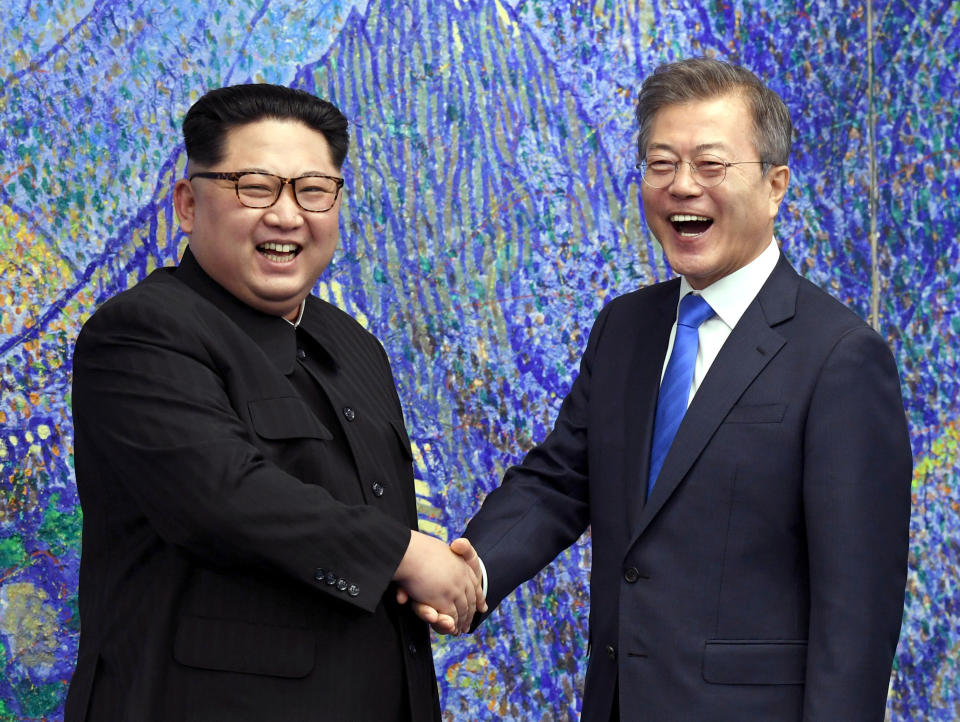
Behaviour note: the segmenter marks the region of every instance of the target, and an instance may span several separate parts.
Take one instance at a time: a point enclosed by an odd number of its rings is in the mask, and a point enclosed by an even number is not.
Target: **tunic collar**
[[[212,304],[222,312],[253,340],[281,373],[287,375],[292,372],[296,359],[296,329],[284,318],[263,313],[242,302],[213,280],[202,268],[188,247],[185,251],[179,265],[174,271],[175,277]]]

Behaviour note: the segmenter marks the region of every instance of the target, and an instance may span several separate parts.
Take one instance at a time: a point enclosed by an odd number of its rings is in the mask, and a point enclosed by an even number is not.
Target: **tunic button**
[[[339,591],[346,591],[348,586],[347,580],[341,578],[336,581],[336,586]]]
[[[315,569],[315,580],[319,582],[325,582],[326,570],[320,568]]]
[[[639,571],[635,567],[631,567],[626,569],[624,575],[624,579],[629,583],[634,583],[640,578]]]
[[[352,583],[348,588],[347,592],[349,596],[354,597],[358,596],[360,591],[358,585]]]
[[[356,414],[353,408],[348,406],[343,408],[342,412],[346,420],[351,422],[355,420]]]
[[[335,585],[337,581],[337,577],[332,571],[328,571],[325,577],[325,583],[330,586]]]
[[[382,483],[378,482],[374,482],[371,487],[373,492],[374,496],[378,497],[382,497],[384,493],[384,487]]]
[[[417,649],[416,645],[412,642],[410,642],[407,647],[408,651],[411,655],[416,655],[417,653]]]
[[[606,653],[611,660],[616,660],[617,655],[616,650],[613,645],[607,645],[605,648]]]
[[[304,349],[302,348],[298,348],[297,351],[297,359],[302,360],[306,359],[307,355]]]

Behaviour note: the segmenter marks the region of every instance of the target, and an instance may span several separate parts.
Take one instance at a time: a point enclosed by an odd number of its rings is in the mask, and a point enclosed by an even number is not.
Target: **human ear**
[[[196,200],[191,182],[187,179],[181,179],[176,182],[173,192],[173,198],[174,208],[182,231],[186,234],[190,234],[193,229],[196,204]]]
[[[766,179],[770,187],[770,194],[769,198],[771,218],[776,216],[780,205],[784,198],[789,184],[790,171],[788,166],[784,165],[780,165],[771,167],[766,176]]]

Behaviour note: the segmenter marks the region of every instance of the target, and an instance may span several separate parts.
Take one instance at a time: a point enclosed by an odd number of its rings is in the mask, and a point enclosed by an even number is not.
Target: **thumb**
[[[469,540],[463,537],[461,537],[454,540],[450,545],[451,550],[463,558],[474,567],[473,561],[477,558],[477,554]]]

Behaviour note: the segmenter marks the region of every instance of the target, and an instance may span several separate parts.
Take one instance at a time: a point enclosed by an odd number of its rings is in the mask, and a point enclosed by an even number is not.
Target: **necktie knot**
[[[689,293],[680,302],[677,324],[696,329],[705,321],[714,315],[714,311],[703,297]]]

